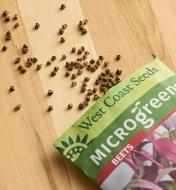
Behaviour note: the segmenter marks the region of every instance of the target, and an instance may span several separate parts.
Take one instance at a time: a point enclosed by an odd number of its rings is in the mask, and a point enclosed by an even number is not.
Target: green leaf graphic
[[[65,149],[60,147],[57,147],[58,150],[62,153],[63,153]]]
[[[88,135],[86,134],[81,141],[81,143],[86,144],[87,143]]]
[[[68,138],[69,142],[70,145],[74,143],[73,139],[69,136],[69,140]]]
[[[79,135],[79,133],[76,138],[76,142],[79,143],[81,139]]]
[[[68,142],[62,141],[61,140],[62,145],[66,148],[70,145],[66,143]]]

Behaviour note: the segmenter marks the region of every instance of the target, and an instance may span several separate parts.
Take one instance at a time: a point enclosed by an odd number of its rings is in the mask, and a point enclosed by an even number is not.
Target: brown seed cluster
[[[91,58],[90,57],[90,53],[86,49],[84,46],[82,46],[76,50],[76,46],[71,49],[71,53],[76,53],[77,56],[76,56],[75,60],[71,61],[66,61],[65,64],[65,71],[66,69],[65,76],[73,80],[71,83],[71,87],[75,87],[77,84],[76,79],[85,72],[88,71],[88,76],[85,76],[80,87],[80,93],[84,96],[85,96],[84,100],[78,105],[78,109],[82,110],[83,109],[88,106],[91,100],[93,101],[97,100],[111,88],[111,87],[120,82],[120,76],[122,72],[118,69],[114,72],[109,69],[109,63],[101,54],[97,59]],[[88,84],[90,80],[90,74],[95,72],[99,69],[103,70],[102,71],[97,77],[95,80],[94,85],[96,85],[92,88],[88,88]]]
[[[27,59],[26,63],[26,67],[29,68],[38,61],[37,58],[33,57],[35,58],[31,58],[31,57]]]
[[[66,54],[62,54],[60,60],[64,63],[65,69],[65,76],[71,80],[70,87],[73,88],[78,86],[77,79],[85,73],[86,76],[83,79],[80,86],[78,87],[80,92],[84,97],[83,101],[80,102],[77,107],[79,110],[83,110],[85,108],[89,105],[91,101],[95,101],[97,100],[108,91],[111,87],[120,82],[120,76],[122,71],[118,69],[114,72],[109,68],[109,61],[105,60],[104,56],[101,55],[97,58],[92,57],[87,49],[83,46],[79,47],[72,47],[70,52],[72,53],[75,58],[69,61]],[[25,74],[30,67],[39,61],[36,57],[28,57],[22,64],[21,57],[17,57],[14,61],[15,64],[18,64],[17,69],[21,74]],[[2,13],[2,17],[4,20],[4,22],[9,22],[10,20],[14,21],[14,28],[19,28],[19,24],[17,21],[19,17],[15,14],[11,19],[7,10]],[[88,20],[84,19],[79,21],[78,28],[79,32],[83,35],[88,33],[87,26]],[[67,24],[63,24],[59,29],[58,33],[60,36],[60,43],[64,43],[66,40],[64,36],[65,31],[67,28]],[[94,82],[94,86],[90,88],[91,74],[96,72],[97,70],[101,71],[97,76]],[[57,57],[53,55],[46,63],[47,67],[51,65],[56,61]],[[55,76],[59,70],[59,66],[54,66],[52,71],[50,73],[51,78]],[[7,31],[5,35],[5,41],[9,41],[12,40],[12,35],[10,31]],[[28,45],[23,44],[21,51],[22,54],[27,54],[29,50],[28,49]],[[42,64],[37,64],[35,68],[37,72],[42,69]],[[46,96],[51,96],[55,93],[53,90],[49,89]],[[17,111],[21,109],[21,104],[17,104],[13,110]],[[53,105],[49,105],[47,109],[48,113],[52,111],[54,107]],[[69,103],[66,108],[70,111],[73,107],[73,103]],[[35,22],[34,29],[37,30],[40,28],[40,24]],[[15,86],[11,86],[9,89],[9,93],[15,91]],[[59,9],[63,10],[66,8],[66,4],[61,4]],[[116,61],[119,61],[122,57],[118,54],[115,58]],[[6,51],[8,47],[4,45],[1,50]]]
[[[2,13],[2,17],[4,18],[4,22],[9,22],[10,20],[9,12],[6,10]]]
[[[88,20],[86,19],[82,20],[80,20],[78,26],[78,28],[81,34],[83,35],[87,34],[88,30],[87,30],[86,26],[88,22]]]
[[[4,12],[3,10],[2,17],[6,18],[4,17],[6,17],[10,14],[9,13],[6,9]]]
[[[18,19],[18,15],[16,14],[11,18],[10,19],[9,13],[10,12],[6,10],[4,11],[3,11],[2,15],[1,15],[4,20],[4,22],[9,22],[10,20],[15,21]]]

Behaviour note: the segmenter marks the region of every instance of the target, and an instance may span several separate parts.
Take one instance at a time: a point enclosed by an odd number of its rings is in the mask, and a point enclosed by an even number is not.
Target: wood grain
[[[0,13],[5,9],[9,10],[11,15],[18,13],[20,26],[18,30],[13,29],[14,22],[5,24],[1,17],[0,32],[0,49],[4,43],[4,33],[9,30],[12,31],[13,41],[6,43],[8,47],[7,52],[0,52],[0,103],[1,107],[0,126],[0,189],[7,190],[31,190],[35,189],[42,190],[58,190],[60,189],[71,190],[99,189],[94,184],[69,162],[63,159],[63,157],[53,148],[52,143],[56,137],[62,134],[83,112],[77,111],[76,107],[82,98],[78,91],[78,87],[74,90],[70,90],[70,82],[64,78],[64,73],[63,64],[59,59],[62,54],[67,54],[68,60],[73,59],[73,55],[69,54],[72,46],[78,47],[83,45],[90,50],[92,57],[96,57],[97,53],[102,54],[111,62],[111,68],[119,68],[123,69],[123,78],[137,68],[149,62],[154,54],[170,66],[170,68],[175,69],[176,53],[176,27],[174,23],[176,19],[176,0],[170,0],[167,1],[163,0],[122,0],[62,0],[57,1],[45,0],[0,0]],[[39,58],[39,63],[43,64],[43,69],[37,73],[33,67],[25,75],[21,75],[16,71],[17,66],[13,62],[17,56],[22,56],[23,64],[29,56],[35,56]],[[87,17],[89,21],[89,34],[81,37],[77,30],[77,25],[80,19]],[[66,43],[60,45],[57,33],[60,26],[65,23],[69,25],[65,35]],[[54,65],[59,65],[60,70],[57,76],[52,79],[48,76]],[[57,55],[58,60],[49,68],[45,66],[46,61],[53,55]],[[30,50],[27,56],[21,55],[21,48],[24,43],[28,44]],[[69,113],[66,109],[66,105],[71,101],[74,105],[74,109]],[[46,96],[47,90],[51,88],[55,91],[54,95],[48,99]],[[54,109],[52,113],[47,113],[46,111],[48,104],[54,104]],[[36,21],[41,24],[40,30],[34,32],[33,27]],[[13,111],[14,106],[19,103],[22,105],[22,109],[18,112]],[[8,89],[10,85],[15,85],[16,91],[9,95]],[[59,5],[64,2],[67,6],[66,10],[60,12]],[[121,54],[123,59],[118,62],[114,60],[116,54]],[[92,74],[91,79],[96,78]],[[82,80],[82,76],[78,82]]]

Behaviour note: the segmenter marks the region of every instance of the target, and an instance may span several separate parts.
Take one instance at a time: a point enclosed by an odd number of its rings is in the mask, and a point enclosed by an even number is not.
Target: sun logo
[[[77,135],[76,140],[75,138],[75,142],[72,137],[70,137],[69,135],[67,143],[66,141],[61,141],[61,143],[63,147],[57,147],[58,150],[69,159],[72,161],[73,161],[77,160],[80,155],[81,152],[87,148],[88,140],[88,136],[87,134],[81,139],[80,135]]]

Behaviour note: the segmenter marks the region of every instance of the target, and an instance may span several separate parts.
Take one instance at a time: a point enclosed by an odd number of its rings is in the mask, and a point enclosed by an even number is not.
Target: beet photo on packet
[[[104,190],[116,190],[175,190],[176,188],[176,75],[159,60],[155,59],[150,63],[139,69],[124,80],[110,89],[105,95],[98,99],[92,107],[77,121],[58,139],[54,142],[54,146],[68,159],[78,166],[81,170]]]

